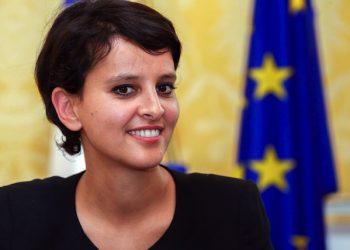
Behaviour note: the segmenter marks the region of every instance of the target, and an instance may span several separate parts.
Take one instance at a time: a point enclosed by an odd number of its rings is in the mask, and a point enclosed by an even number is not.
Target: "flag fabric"
[[[67,6],[68,6],[78,1],[79,0],[64,0],[64,5]]]
[[[246,178],[256,182],[260,190],[271,225],[271,238],[275,249],[280,250],[305,249],[312,250],[325,250],[325,244],[323,214],[323,200],[326,194],[336,191],[337,187],[322,88],[322,82],[319,64],[314,27],[314,16],[311,0],[256,0],[254,6],[252,32],[249,49],[245,93],[246,103],[243,110],[239,144],[238,161],[244,168]]]

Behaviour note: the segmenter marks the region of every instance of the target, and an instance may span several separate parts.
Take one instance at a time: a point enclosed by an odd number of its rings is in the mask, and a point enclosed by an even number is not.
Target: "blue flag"
[[[260,190],[271,224],[271,239],[276,250],[306,249],[311,250],[325,250],[325,244],[323,214],[323,202],[325,195],[337,189],[330,141],[328,132],[326,112],[323,97],[322,86],[313,21],[314,17],[310,0],[256,0],[255,3],[247,69],[245,94],[246,104],[243,111],[239,145],[238,160],[245,170],[245,177],[256,182]]]
[[[64,5],[68,6],[78,1],[79,0],[64,0]]]

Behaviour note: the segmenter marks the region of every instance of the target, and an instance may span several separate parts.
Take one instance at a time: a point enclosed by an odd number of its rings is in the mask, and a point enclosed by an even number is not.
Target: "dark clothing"
[[[201,250],[210,249],[217,250],[226,249],[249,250],[267,250],[272,249],[269,237],[269,226],[256,184],[247,181],[214,175],[198,174],[183,174],[178,172],[170,171],[176,185],[176,206],[174,218],[164,235],[152,246],[151,250],[187,250]],[[19,183],[0,188],[0,250],[37,250],[46,249],[82,250],[97,249],[87,237],[79,223],[75,208],[75,190],[82,173],[66,178],[56,177]]]

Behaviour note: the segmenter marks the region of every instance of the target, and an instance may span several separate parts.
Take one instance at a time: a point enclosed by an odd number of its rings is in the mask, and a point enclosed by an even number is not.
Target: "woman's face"
[[[112,164],[117,166],[141,169],[155,166],[160,163],[166,150],[178,118],[179,112],[177,100],[173,89],[176,78],[173,60],[170,51],[156,56],[149,54],[125,39],[118,37],[113,41],[110,53],[93,68],[88,74],[85,81],[82,96],[77,99],[74,108],[81,125],[81,137],[87,163],[87,167],[94,164]]]

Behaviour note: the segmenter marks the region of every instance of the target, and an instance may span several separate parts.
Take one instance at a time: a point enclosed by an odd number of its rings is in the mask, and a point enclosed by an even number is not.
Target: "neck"
[[[170,196],[172,180],[168,172],[159,166],[145,170],[125,169],[118,169],[118,171],[108,171],[102,168],[97,169],[93,168],[88,168],[78,184],[76,201],[79,210],[79,206],[85,210],[88,209],[97,215],[103,216],[107,218],[116,220],[119,223],[133,219],[137,220],[144,216],[146,216],[154,210],[154,208],[158,207]]]

